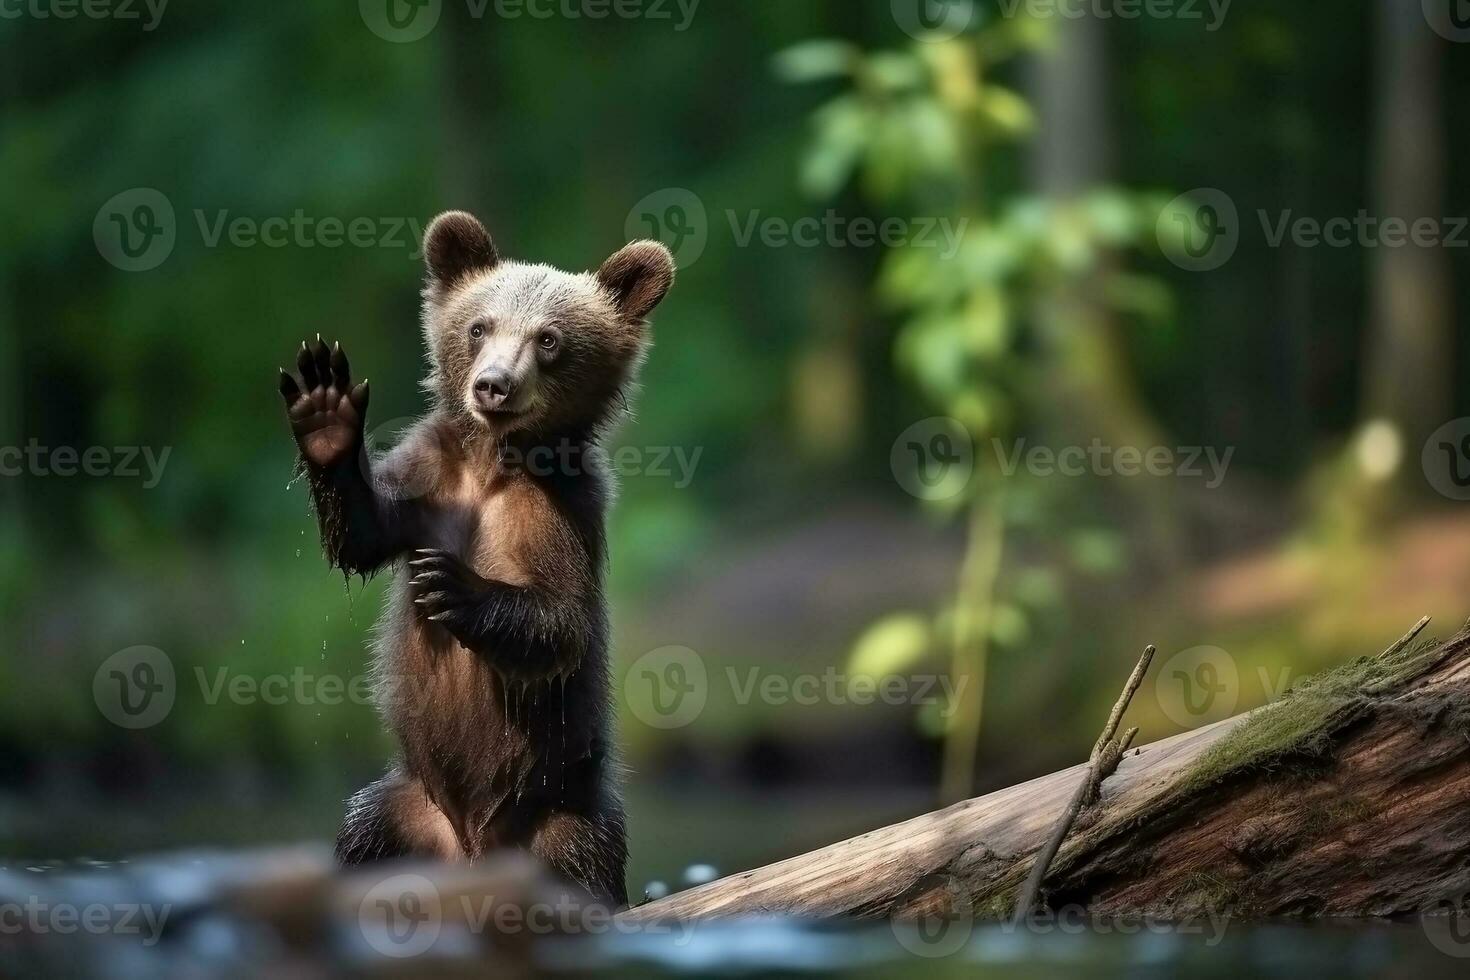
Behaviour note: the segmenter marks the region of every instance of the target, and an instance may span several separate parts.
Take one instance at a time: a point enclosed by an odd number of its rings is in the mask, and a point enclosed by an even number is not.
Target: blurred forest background
[[[1418,0],[1232,3],[1223,17],[1028,17],[1026,3],[781,2],[658,4],[667,17],[514,17],[449,0],[424,38],[389,40],[370,3],[243,4],[198,0],[134,20],[5,14],[0,44],[0,446],[168,448],[161,477],[0,477],[0,856],[111,856],[173,845],[329,838],[345,796],[380,772],[392,748],[370,706],[315,697],[274,704],[211,696],[198,677],[359,676],[386,579],[347,585],[324,564],[273,383],[303,336],[340,337],[372,384],[378,442],[422,408],[417,241],[394,225],[458,207],[479,213],[510,256],[591,268],[631,237],[657,232],[681,253],[681,279],[655,318],[656,345],[622,446],[699,452],[693,475],[629,474],[611,524],[611,575],[633,850],[630,890],[703,861],[734,871],[1081,760],[1141,645],[1183,657],[1135,707],[1153,738],[1270,700],[1295,678],[1381,648],[1426,613],[1445,634],[1470,614],[1470,521],[1453,478],[1469,431],[1466,246],[1469,48],[1433,29]],[[969,678],[955,704],[800,703],[740,694],[747,678],[824,674]],[[1062,476],[1005,462],[1015,448],[1085,446],[1202,448],[1229,460],[1224,474]],[[164,650],[178,677],[174,708],[156,726],[126,731],[102,715],[92,681],[104,659],[139,644]],[[707,703],[681,727],[653,728],[627,702],[623,674],[640,656],[672,645],[691,649],[707,671]],[[173,209],[174,245],[163,260],[134,272],[98,241],[135,188],[158,190]],[[954,249],[822,238],[811,248],[761,233],[759,222],[825,218],[962,228]],[[1279,221],[1354,217],[1434,218],[1440,245],[1271,241]],[[389,242],[331,247],[319,229],[280,247],[212,235],[220,220],[289,218],[366,220]],[[923,469],[973,447],[971,476],[932,494],[905,465]],[[1223,222],[1235,227],[1234,253],[1217,251]]]

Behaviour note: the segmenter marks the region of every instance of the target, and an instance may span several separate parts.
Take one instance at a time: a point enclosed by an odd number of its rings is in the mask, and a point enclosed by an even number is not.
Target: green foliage
[[[872,203],[895,215],[944,217],[958,233],[953,249],[941,250],[916,239],[887,250],[875,284],[876,293],[897,322],[892,344],[895,365],[934,409],[962,424],[976,443],[1038,429],[1047,422],[1020,382],[1075,368],[1056,356],[1057,339],[1036,336],[1042,327],[1055,331],[1082,331],[1087,322],[1044,322],[1037,305],[1072,288],[1088,284],[1117,313],[1157,315],[1168,312],[1168,292],[1155,279],[1121,271],[1113,256],[1150,239],[1159,203],[1152,197],[1102,187],[1064,200],[994,185],[996,149],[1023,139],[1036,128],[1032,110],[1020,96],[995,80],[1000,66],[1015,56],[1033,56],[1046,40],[1045,32],[1004,23],[946,43],[920,42],[905,51],[866,54],[838,41],[815,41],[787,50],[776,60],[778,74],[792,82],[841,80],[846,88],[817,109],[800,182],[806,193],[829,198],[853,182]],[[910,614],[879,622],[859,640],[849,664],[881,664],[902,671],[931,645],[930,635],[951,637],[954,673],[983,679],[988,648],[1019,650],[1038,639],[1023,604],[1003,596],[989,555],[999,560],[1001,541],[1016,525],[1011,513],[1046,504],[1045,498],[1025,484],[1006,494],[1019,502],[993,505],[1001,475],[985,470],[948,506],[999,507],[1000,524],[972,521],[965,567],[990,570],[962,573],[954,608],[936,614],[928,626]],[[1127,565],[1121,535],[1084,525],[1069,529],[1072,566],[1091,576],[1115,574]],[[977,700],[950,721],[948,793],[960,796],[968,786],[969,750],[959,747],[978,738],[981,704]],[[1031,580],[1031,593],[1055,604],[1057,594]],[[936,719],[927,714],[919,722],[928,730]]]

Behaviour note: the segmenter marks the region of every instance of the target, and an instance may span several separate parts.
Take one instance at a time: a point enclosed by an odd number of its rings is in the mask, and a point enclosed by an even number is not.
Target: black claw
[[[301,395],[300,389],[295,379],[286,371],[282,367],[279,378],[279,389],[288,407],[294,405]]]
[[[297,356],[297,366],[307,391],[311,391],[319,386],[319,381],[317,373],[315,359],[304,341]]]
[[[365,412],[369,398],[369,391],[368,382],[365,380],[350,392],[350,400],[355,407],[361,412]]]
[[[323,387],[329,387],[332,383],[331,355],[327,347],[318,334],[315,346],[312,351],[314,357],[317,374]]]
[[[338,342],[333,348],[331,355],[331,366],[335,384],[339,391],[345,393],[351,391],[350,367],[347,356]]]

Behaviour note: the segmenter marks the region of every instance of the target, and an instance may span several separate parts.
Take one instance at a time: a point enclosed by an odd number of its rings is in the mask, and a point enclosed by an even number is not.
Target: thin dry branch
[[[1419,620],[1405,635],[1381,653],[1378,659],[1389,660],[1407,647],[1427,626],[1431,622],[1431,617],[1426,615]]]
[[[1063,814],[1036,860],[1020,893],[1014,912],[1014,922],[1020,924],[1027,918],[1034,906],[1047,870],[1081,811],[1098,800],[1102,782],[1113,773],[1138,732],[1137,728],[1130,728],[1121,739],[1114,739],[1118,726],[1147,671],[1155,652],[1155,647],[1149,644],[1144,651],[1113,708],[1090,756],[1088,768]]]

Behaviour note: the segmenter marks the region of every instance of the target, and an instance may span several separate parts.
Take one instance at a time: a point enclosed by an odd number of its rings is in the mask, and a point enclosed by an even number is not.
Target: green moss
[[[1179,891],[1172,897],[1176,908],[1195,910],[1223,911],[1236,908],[1239,904],[1241,896],[1240,890],[1236,885],[1217,876],[1201,872],[1194,872],[1185,876]]]
[[[1302,682],[1281,700],[1258,710],[1204,753],[1181,779],[1177,789],[1184,795],[1195,793],[1238,773],[1249,770],[1271,769],[1294,760],[1299,764],[1329,753],[1334,731],[1368,706],[1370,692],[1391,688],[1418,676],[1438,659],[1443,648],[1434,641],[1416,643],[1389,656],[1363,657]]]

